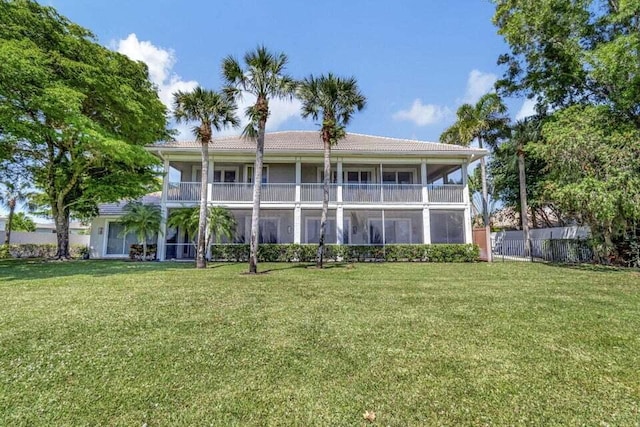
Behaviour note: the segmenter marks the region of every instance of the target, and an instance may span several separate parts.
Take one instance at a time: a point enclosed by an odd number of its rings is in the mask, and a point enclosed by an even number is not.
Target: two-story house
[[[472,243],[471,208],[467,183],[467,165],[487,154],[486,150],[437,143],[355,134],[349,134],[332,149],[332,169],[327,236],[327,243],[362,245],[442,243]],[[318,243],[322,203],[323,181],[323,145],[318,131],[286,131],[266,133],[261,205],[260,241],[267,243]],[[213,206],[224,206],[232,212],[238,222],[234,243],[248,242],[251,218],[255,142],[241,137],[227,137],[214,140],[209,146],[208,203]],[[173,209],[200,205],[201,149],[199,142],[165,142],[147,148],[164,162],[163,192],[144,197],[144,203],[159,203],[165,220]],[[134,236],[122,236],[122,226],[117,222],[124,203],[100,205],[100,215],[93,221],[91,241],[92,257],[127,257],[130,243],[135,243]],[[180,229],[167,229],[166,224],[158,241],[158,259],[163,260],[193,258],[194,251],[190,236]]]

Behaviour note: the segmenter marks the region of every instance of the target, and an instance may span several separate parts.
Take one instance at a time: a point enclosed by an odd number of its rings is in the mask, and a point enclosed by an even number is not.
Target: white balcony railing
[[[446,184],[442,185],[428,185],[428,194],[429,202],[434,203],[463,203],[463,192],[464,188],[462,185],[454,184]]]
[[[342,184],[342,201],[346,203],[364,204],[417,203],[422,203],[422,186],[418,184]],[[253,183],[211,183],[209,189],[210,201],[227,202],[251,202],[253,195]],[[455,184],[435,185],[431,184],[427,186],[428,194],[429,203],[463,203],[464,186]],[[269,183],[262,186],[261,201],[266,202],[296,202],[296,184],[290,183]],[[200,182],[181,182],[168,184],[167,201],[196,202],[200,200]],[[323,198],[323,184],[309,183],[300,184],[300,202],[321,202]],[[337,201],[338,184],[331,184],[329,190],[329,199],[332,203]]]

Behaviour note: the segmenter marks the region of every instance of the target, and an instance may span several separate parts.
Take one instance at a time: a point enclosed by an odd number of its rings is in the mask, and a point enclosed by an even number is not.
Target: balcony
[[[400,204],[423,203],[423,186],[419,184],[342,184],[342,200],[338,200],[338,184],[331,184],[329,188],[329,202],[341,201],[346,204]],[[209,183],[208,188],[209,201],[233,203],[251,203],[253,198],[253,183]],[[427,194],[429,203],[442,204],[456,204],[464,202],[464,186],[455,184],[434,185],[430,183],[427,187]],[[296,203],[296,183],[270,183],[262,185],[261,194],[261,202],[284,203]],[[195,202],[200,201],[200,182],[180,182],[178,183],[168,183],[166,201]],[[320,203],[323,199],[323,184],[309,183],[301,183],[300,188],[300,203]]]

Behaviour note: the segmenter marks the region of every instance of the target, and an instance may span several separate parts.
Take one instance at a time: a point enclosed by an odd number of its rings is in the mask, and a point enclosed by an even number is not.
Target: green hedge
[[[57,245],[53,244],[13,244],[9,245],[0,245],[0,258],[51,258],[55,256],[57,251]],[[70,254],[72,258],[81,258],[88,250],[85,245],[70,245]]]
[[[325,257],[327,261],[342,261],[353,262],[376,261],[408,261],[431,262],[474,262],[479,260],[479,249],[477,245],[465,244],[405,245],[399,244],[397,245],[378,246],[368,245],[326,245]],[[316,260],[317,245],[309,244],[260,244],[258,251],[259,262],[312,262]],[[212,259],[216,261],[245,262],[249,259],[249,244],[226,244],[224,245],[212,245],[211,250]]]

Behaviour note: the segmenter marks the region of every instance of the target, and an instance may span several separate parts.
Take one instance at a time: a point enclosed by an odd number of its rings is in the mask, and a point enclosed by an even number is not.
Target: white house
[[[373,244],[472,243],[470,202],[467,184],[467,165],[487,154],[486,150],[437,143],[355,134],[350,133],[332,149],[332,169],[327,242],[341,244]],[[271,243],[318,243],[322,202],[323,172],[323,145],[318,131],[287,131],[266,133],[261,205],[260,241]],[[255,156],[255,142],[241,137],[227,137],[214,140],[209,146],[208,203],[213,206],[223,206],[232,211],[238,223],[234,243],[248,242],[251,220],[253,167]],[[173,209],[199,205],[201,172],[201,148],[199,142],[166,142],[149,146],[148,150],[164,161],[163,192],[144,197],[142,202],[159,204],[165,219]],[[121,236],[122,227],[118,222],[124,203],[100,205],[100,214],[92,223],[91,241],[92,257],[127,257],[130,243],[135,243],[134,236]],[[165,228],[158,242],[159,260],[192,258],[194,254],[190,239],[182,230]]]

